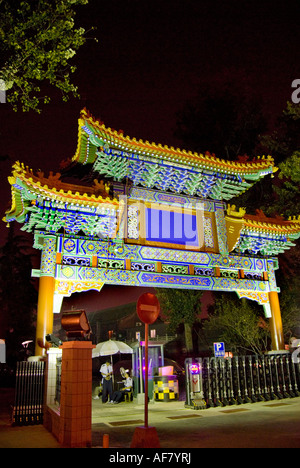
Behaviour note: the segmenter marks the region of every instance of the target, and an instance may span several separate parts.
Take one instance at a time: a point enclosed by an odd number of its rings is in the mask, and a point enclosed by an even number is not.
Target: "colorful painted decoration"
[[[102,176],[121,181],[126,178],[130,179],[134,186],[140,186],[166,192],[181,193],[205,199],[228,200],[242,193],[263,177],[276,171],[273,160],[270,156],[258,158],[251,162],[228,162],[207,153],[203,155],[158,144],[146,142],[125,136],[122,131],[118,132],[106,127],[103,123],[93,118],[87,111],[83,109],[79,123],[79,136],[77,150],[73,160],[81,164],[93,164],[93,169]]]
[[[278,290],[274,273],[278,266],[277,255],[292,247],[300,235],[300,219],[267,218],[260,211],[253,217],[225,202],[245,191],[264,176],[275,172],[274,161],[269,155],[249,162],[227,162],[209,154],[202,155],[130,138],[105,126],[83,110],[80,116],[78,146],[73,161],[79,164],[89,164],[100,177],[89,187],[64,183],[57,174],[46,177],[40,172],[36,174],[21,163],[16,162],[9,180],[12,192],[12,203],[3,220],[8,223],[14,221],[22,223],[22,230],[34,233],[34,247],[42,251],[41,269],[34,275],[55,277],[55,295],[66,295],[90,289],[101,290],[104,284],[197,289],[216,291],[236,291],[240,297],[246,297],[263,304],[269,315],[268,294]]]

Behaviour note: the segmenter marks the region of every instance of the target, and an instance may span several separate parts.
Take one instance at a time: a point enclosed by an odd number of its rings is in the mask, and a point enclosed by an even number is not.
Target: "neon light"
[[[194,364],[190,364],[189,366],[189,370],[192,375],[194,375],[199,374],[201,369],[200,370],[200,365],[199,365],[195,363]]]

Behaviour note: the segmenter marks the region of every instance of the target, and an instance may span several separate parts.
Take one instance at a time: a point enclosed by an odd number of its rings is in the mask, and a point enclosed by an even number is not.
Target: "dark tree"
[[[235,160],[241,155],[254,156],[256,147],[259,142],[259,136],[266,131],[266,120],[263,114],[261,100],[249,92],[249,88],[237,79],[229,78],[226,80],[205,84],[200,88],[197,96],[193,101],[187,102],[185,106],[178,114],[177,128],[175,132],[176,137],[180,139],[188,149],[203,154],[207,151],[215,154],[219,159]]]
[[[0,249],[0,296],[1,324],[2,332],[6,341],[7,361],[13,364],[19,357],[22,349],[22,342],[26,340],[34,340],[35,334],[34,320],[37,303],[37,291],[34,285],[31,277],[32,261],[30,245],[25,236],[14,236],[13,229],[11,226],[8,236],[7,241]]]

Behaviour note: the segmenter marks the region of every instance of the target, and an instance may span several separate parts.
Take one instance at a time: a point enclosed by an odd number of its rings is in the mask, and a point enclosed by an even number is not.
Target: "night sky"
[[[1,163],[1,219],[10,204],[10,188],[7,179],[14,161],[19,160],[34,170],[41,169],[47,175],[49,170],[58,171],[60,161],[74,155],[77,143],[78,119],[81,108],[86,106],[93,115],[103,121],[106,126],[122,130],[129,136],[177,147],[184,147],[174,136],[177,114],[188,100],[192,100],[206,83],[211,83],[219,89],[222,85],[222,76],[245,76],[252,92],[262,96],[266,112],[270,115],[279,115],[290,99],[292,91],[291,84],[294,79],[300,78],[300,2],[295,0],[245,0],[241,1],[185,0],[90,0],[88,5],[79,7],[75,24],[86,29],[96,26],[98,30],[88,33],[89,37],[97,36],[99,43],[89,39],[72,62],[78,67],[72,81],[79,85],[81,100],[72,99],[67,103],[62,102],[58,93],[50,91],[52,98],[51,104],[44,107],[41,114],[15,112],[6,104],[0,104],[0,155],[7,158]],[[4,244],[6,233],[5,225],[2,220],[0,245]]]

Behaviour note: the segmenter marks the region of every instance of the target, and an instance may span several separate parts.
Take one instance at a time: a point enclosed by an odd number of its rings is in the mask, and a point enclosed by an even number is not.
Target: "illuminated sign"
[[[189,366],[189,370],[192,375],[199,374],[200,372],[200,365],[196,364],[195,362],[194,364],[190,364]]]
[[[225,355],[225,344],[222,342],[216,342],[218,343],[214,343],[214,351],[215,357],[224,357]]]

